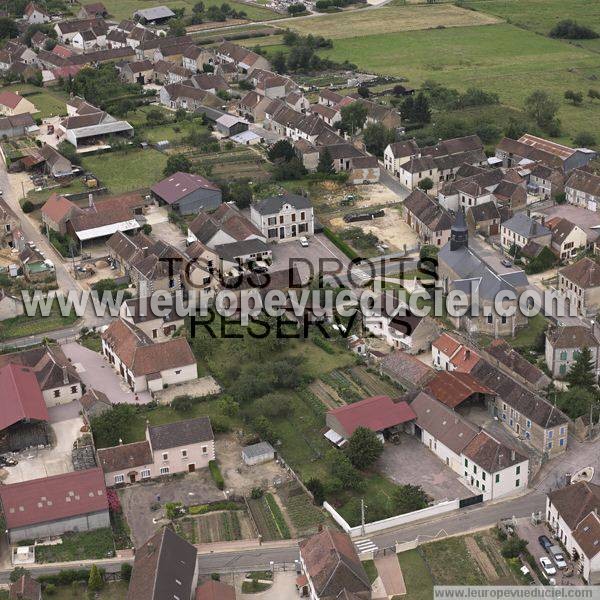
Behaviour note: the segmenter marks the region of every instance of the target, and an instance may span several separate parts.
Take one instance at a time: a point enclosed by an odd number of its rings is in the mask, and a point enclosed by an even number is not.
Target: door
[[[280,227],[280,236],[279,234],[280,239],[284,239],[285,237],[285,229],[284,227]]]
[[[193,472],[195,471],[195,465],[194,463],[190,463],[188,466],[188,472],[192,473]]]
[[[129,475],[130,483],[135,483],[136,479],[136,474],[134,473],[132,473]]]

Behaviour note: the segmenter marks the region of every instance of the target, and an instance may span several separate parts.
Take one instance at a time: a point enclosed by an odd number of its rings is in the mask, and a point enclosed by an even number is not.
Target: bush
[[[132,572],[132,565],[128,563],[123,563],[120,568],[121,579],[124,581],[130,581]]]
[[[50,583],[46,585],[44,591],[46,595],[54,595],[56,592],[56,585],[51,583]]]
[[[263,489],[259,487],[253,487],[251,491],[251,498],[254,499],[259,499],[263,497],[264,493]]]
[[[314,502],[316,505],[321,506],[325,500],[325,492],[324,487],[322,483],[319,479],[315,478],[311,478],[306,485],[307,489],[313,494]]]
[[[193,406],[193,399],[188,395],[182,395],[174,398],[171,403],[171,408],[177,412],[188,413],[192,410]]]
[[[219,467],[216,460],[210,460],[209,463],[209,469],[215,483],[219,490],[223,490],[225,486],[225,482]]]
[[[599,37],[598,33],[590,28],[579,24],[573,20],[569,19],[565,19],[557,23],[549,32],[549,36],[555,38],[576,40],[579,39],[594,39]]]
[[[34,209],[35,211],[35,206],[31,201],[27,200],[22,204],[22,209],[24,213],[31,213]]]
[[[517,537],[513,537],[508,539],[503,543],[501,551],[503,557],[508,558],[516,558],[525,550],[527,546],[527,542]]]

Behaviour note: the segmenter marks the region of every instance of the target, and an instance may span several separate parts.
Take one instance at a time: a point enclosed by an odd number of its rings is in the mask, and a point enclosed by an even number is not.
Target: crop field
[[[248,499],[248,503],[253,519],[257,526],[259,533],[264,541],[280,540],[284,537],[264,496],[258,499]]]
[[[517,26],[547,35],[553,26],[559,21],[565,19],[572,19],[595,30],[600,33],[600,4],[595,0],[571,0],[567,3],[562,0],[466,0],[463,6],[504,19]],[[585,48],[600,50],[600,39],[592,40],[579,40],[575,42]]]
[[[246,147],[234,146],[231,150],[223,149],[219,152],[204,153],[194,150],[185,153],[195,166],[208,170],[210,176],[217,179],[240,180],[265,181],[269,179],[270,174],[266,167],[267,163],[259,154]],[[182,152],[178,148],[176,152]]]
[[[195,519],[198,534],[197,538],[200,543],[206,543],[247,539],[252,537],[252,530],[249,518],[245,511],[221,511],[200,516]]]
[[[299,536],[308,535],[317,531],[319,525],[324,522],[325,518],[324,514],[314,505],[306,494],[299,485],[292,483],[278,490],[283,504],[290,519]]]
[[[354,36],[364,36],[386,34],[413,30],[434,29],[439,26],[449,28],[492,24],[500,21],[497,17],[478,12],[466,10],[450,4],[443,5],[399,6],[384,7],[376,10],[370,9],[345,12],[341,14],[337,13],[313,18],[298,18],[288,23],[291,28],[304,34],[320,35],[334,39],[346,38],[350,34]]]

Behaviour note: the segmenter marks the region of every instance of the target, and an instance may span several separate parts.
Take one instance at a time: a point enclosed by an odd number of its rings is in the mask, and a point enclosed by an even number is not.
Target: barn
[[[183,215],[197,214],[201,211],[212,210],[216,209],[222,202],[222,192],[218,186],[201,176],[183,172],[177,172],[153,185],[151,191],[153,196],[158,203],[167,206]]]

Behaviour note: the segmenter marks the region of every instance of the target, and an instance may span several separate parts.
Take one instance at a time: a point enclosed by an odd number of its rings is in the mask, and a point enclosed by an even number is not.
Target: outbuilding
[[[212,210],[216,209],[222,202],[222,193],[220,188],[212,182],[201,176],[183,172],[177,172],[152,186],[151,191],[153,196],[159,203],[167,206],[183,215],[197,214],[201,211]]]
[[[216,128],[218,132],[227,137],[236,135],[249,129],[249,123],[245,120],[236,116],[228,114],[225,114],[216,119]]]
[[[245,464],[249,466],[265,463],[275,459],[275,449],[267,442],[262,442],[247,446],[242,449],[242,458]]]

